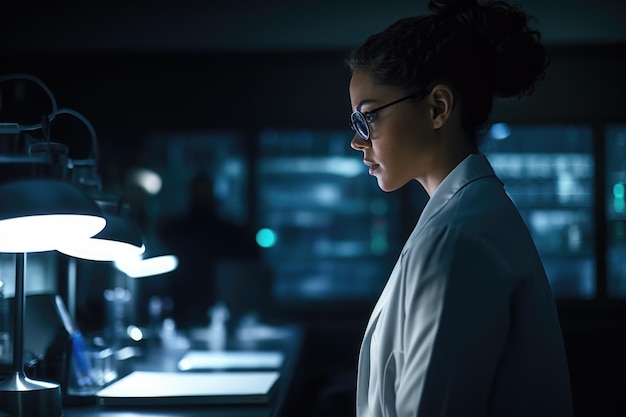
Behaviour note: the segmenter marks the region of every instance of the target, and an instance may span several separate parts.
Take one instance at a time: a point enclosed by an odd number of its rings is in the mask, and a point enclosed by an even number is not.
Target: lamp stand
[[[70,256],[68,260],[67,290],[67,306],[70,317],[73,323],[75,324],[77,323],[76,310],[77,276],[77,262],[76,258]]]
[[[61,391],[59,384],[31,379],[25,375],[23,368],[24,320],[25,302],[24,281],[26,257],[25,253],[16,254],[16,265],[13,344],[13,356],[12,367],[10,375],[0,382],[0,411],[5,412],[14,417],[59,417],[63,416]]]

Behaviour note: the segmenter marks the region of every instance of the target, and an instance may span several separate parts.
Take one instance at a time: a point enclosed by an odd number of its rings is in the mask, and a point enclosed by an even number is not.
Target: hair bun
[[[455,15],[461,10],[478,6],[477,0],[430,0],[428,4],[428,8],[433,15],[438,16],[444,16]]]
[[[461,54],[465,51],[472,54],[475,60],[482,63],[481,73],[485,74],[495,95],[501,97],[525,97],[533,92],[536,81],[543,78],[550,59],[540,40],[540,33],[529,26],[530,17],[517,5],[512,5],[500,0],[490,0],[480,4],[475,0],[430,0],[428,6],[433,16],[442,23],[440,30],[446,33],[442,38],[452,33],[451,39],[455,39],[456,53]],[[444,26],[444,22],[453,26]]]

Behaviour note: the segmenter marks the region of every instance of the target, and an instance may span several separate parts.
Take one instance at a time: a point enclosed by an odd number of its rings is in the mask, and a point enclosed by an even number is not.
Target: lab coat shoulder
[[[530,260],[528,268],[522,268],[510,255],[510,247],[475,228],[466,226],[461,222],[441,223],[433,222],[416,234],[402,253],[398,303],[402,311],[402,319],[398,321],[402,336],[401,349],[402,366],[396,373],[396,416],[471,416],[502,415],[571,416],[571,401],[566,360],[553,300],[541,271],[537,271]]]

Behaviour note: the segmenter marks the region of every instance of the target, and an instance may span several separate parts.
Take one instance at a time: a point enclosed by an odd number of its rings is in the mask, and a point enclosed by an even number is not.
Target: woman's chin
[[[400,188],[397,184],[393,184],[386,181],[380,177],[377,176],[377,182],[380,189],[385,192],[391,192],[396,190]]]

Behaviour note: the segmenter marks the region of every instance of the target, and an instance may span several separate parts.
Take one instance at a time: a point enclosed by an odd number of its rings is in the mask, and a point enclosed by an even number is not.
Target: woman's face
[[[370,167],[369,173],[377,178],[379,187],[384,191],[389,192],[399,189],[411,180],[426,176],[434,156],[435,146],[432,123],[427,99],[417,100],[408,99],[385,108],[373,114],[373,119],[369,124],[370,135],[369,140],[364,140],[356,133],[351,142],[352,148],[363,152],[364,163]],[[353,111],[368,112],[414,92],[408,92],[395,87],[375,84],[371,76],[363,72],[354,72],[350,84],[350,97]]]

